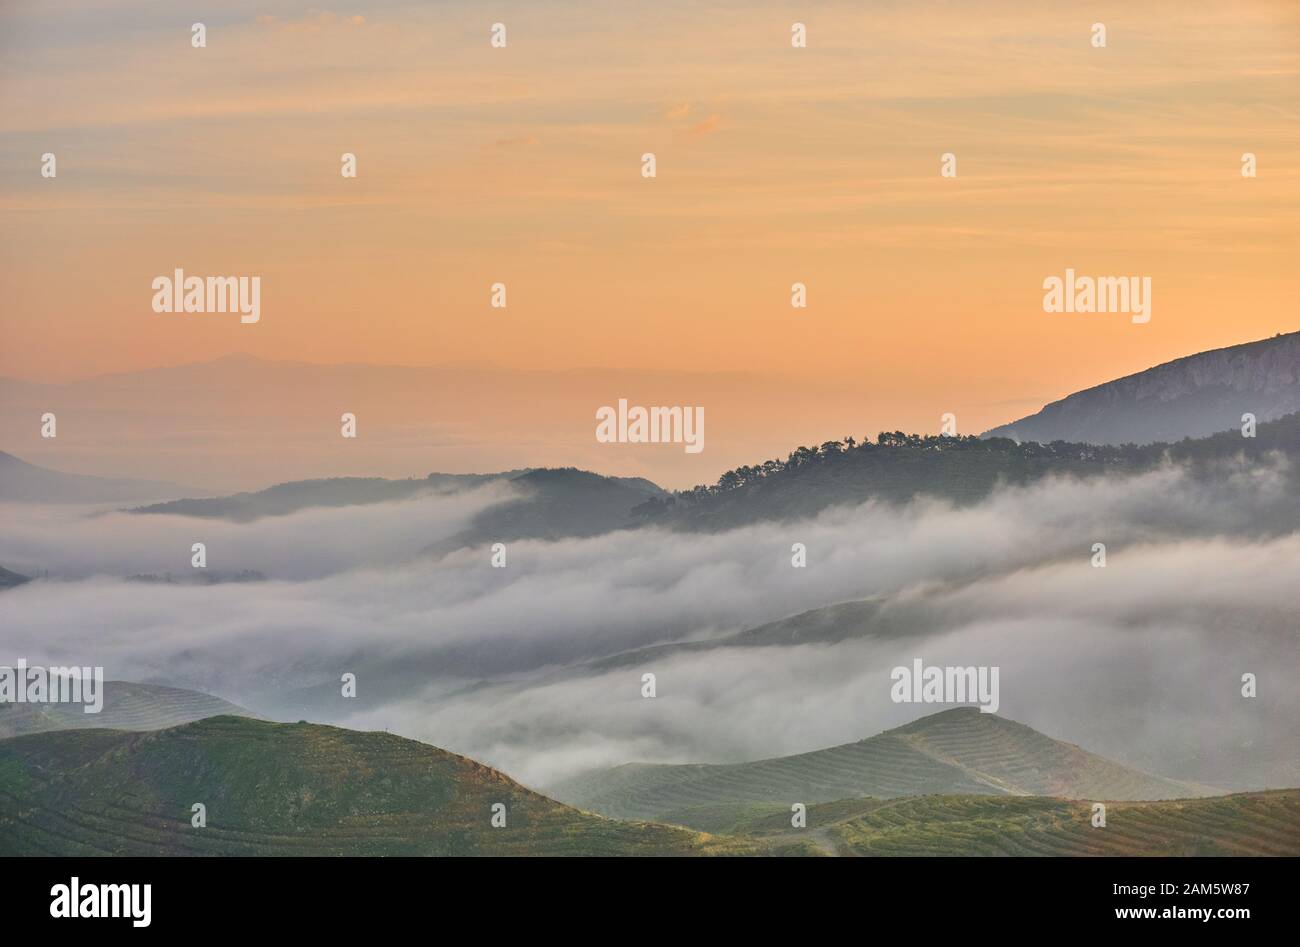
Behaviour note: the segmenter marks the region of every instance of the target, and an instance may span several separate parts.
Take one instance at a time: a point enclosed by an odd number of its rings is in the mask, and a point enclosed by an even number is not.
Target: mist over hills
[[[1242,414],[1253,413],[1258,421],[1269,421],[1300,411],[1300,331],[1252,342],[1194,354],[1076,393],[1052,403],[1034,415],[988,430],[984,436],[1046,443],[1058,440],[1098,444],[1149,443],[1194,438],[1241,427]]]
[[[462,499],[499,486],[384,503],[320,508],[238,523],[212,518],[12,510],[0,538],[0,561],[27,575],[43,564],[89,577],[31,582],[0,594],[0,612],[12,653],[35,663],[103,664],[110,674],[207,690],[273,716],[394,730],[479,759],[540,786],[580,770],[638,760],[753,760],[842,744],[907,720],[888,699],[887,668],[918,656],[948,664],[1001,664],[1007,715],[1138,768],[1229,790],[1296,785],[1294,694],[1283,683],[1294,670],[1294,494],[1287,467],[1265,454],[1224,459],[1222,471],[1199,479],[1181,464],[1124,477],[1045,478],[965,507],[932,501],[840,507],[823,516],[700,533],[646,526],[587,537],[511,542],[508,568],[492,569],[486,547],[472,546],[434,559],[419,553],[443,537],[457,536],[503,495],[466,505]],[[257,568],[269,581],[206,585],[125,582],[112,576],[188,571],[191,541],[208,542],[211,572]],[[647,669],[657,672],[666,691],[654,702],[639,699],[639,677]],[[1101,536],[1111,549],[1109,569],[1089,567],[1090,545]],[[342,701],[337,684],[344,669],[359,674],[359,697]],[[1261,674],[1260,698],[1240,699],[1240,673]],[[809,568],[790,568],[794,540],[808,544]]]
[[[217,692],[269,716],[399,732],[481,761],[539,787],[639,760],[675,768],[684,761],[778,761],[853,746],[910,720],[910,710],[889,701],[888,668],[921,656],[940,664],[1001,666],[1005,714],[1153,778],[1238,791],[1300,785],[1300,732],[1294,687],[1294,563],[1300,560],[1300,413],[1261,423],[1254,439],[1234,428],[1208,437],[1140,446],[885,434],[866,445],[850,439],[795,449],[785,460],[734,469],[712,486],[667,495],[651,482],[559,467],[399,480],[353,477],[286,482],[262,491],[121,510],[81,504],[10,503],[0,535],[0,561],[17,575],[53,576],[0,592],[0,617],[11,653],[35,663],[103,664],[111,675]],[[1031,778],[894,735],[907,768],[882,755],[850,786],[815,772],[779,789],[832,803],[836,793],[903,791],[909,784],[966,797],[1000,784],[1030,793],[1055,792],[1046,763]],[[638,693],[642,672],[656,672],[662,691],[650,702]],[[190,569],[191,543],[206,543],[210,569]],[[509,567],[493,569],[488,546],[509,543]],[[684,798],[659,819],[716,805]],[[340,697],[339,674],[357,673],[358,696]],[[1259,675],[1259,697],[1242,698],[1242,673]],[[1089,564],[1094,542],[1108,546],[1107,569]],[[806,568],[792,568],[792,545],[807,549]],[[1074,778],[1100,771],[1080,761]],[[317,431],[338,447],[338,429]],[[773,805],[761,795],[739,805]]]

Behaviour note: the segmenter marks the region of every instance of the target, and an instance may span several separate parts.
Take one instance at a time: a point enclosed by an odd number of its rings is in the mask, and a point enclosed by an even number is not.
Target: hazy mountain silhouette
[[[182,496],[187,493],[202,493],[193,489],[167,482],[119,478],[112,478],[66,473],[30,464],[11,454],[0,451],[0,502],[59,503],[101,503],[148,500]]]
[[[470,488],[495,481],[512,479],[527,471],[510,471],[496,474],[453,474],[431,473],[425,478],[396,480],[380,478],[341,477],[281,483],[260,491],[205,498],[186,498],[135,508],[128,512],[146,514],[165,514],[229,519],[238,522],[248,522],[262,517],[286,515],[307,508],[361,505],[406,499],[420,494]]]

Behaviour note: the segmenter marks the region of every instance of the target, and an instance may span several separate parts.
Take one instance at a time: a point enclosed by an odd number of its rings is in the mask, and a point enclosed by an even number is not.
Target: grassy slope
[[[691,855],[742,854],[941,855],[1300,855],[1300,789],[1159,802],[1107,802],[1107,828],[1092,828],[1090,802],[1008,795],[929,795],[890,799],[850,798],[809,807],[807,829],[793,830],[788,805],[723,803],[668,814],[667,818],[729,834],[717,835],[663,825],[615,822],[573,809],[522,787],[495,770],[442,750],[398,737],[306,724],[276,724],[236,717],[217,717],[161,731],[70,730],[0,740],[0,855],[69,854],[194,855]],[[208,827],[196,830],[188,822],[193,801],[208,805]],[[508,827],[490,827],[491,805],[507,805]]]
[[[724,813],[715,810],[711,821],[728,831],[776,841],[812,841],[828,854],[870,856],[1181,856],[1300,855],[1300,789],[1194,799],[1151,802],[1106,802],[1106,827],[1093,828],[1091,803],[1039,797],[924,796],[893,800],[845,800],[808,808],[806,829],[792,830],[789,809]],[[696,813],[695,821],[707,821]]]
[[[852,797],[889,797],[930,794],[1038,795],[1088,799],[1145,799],[1203,795],[1204,789],[1144,774],[1036,732],[1030,728],[971,708],[954,708],[853,744],[787,757],[731,765],[629,765],[571,780],[554,788],[555,796],[617,818],[664,819],[688,809],[743,804],[810,804]]]
[[[309,724],[277,724],[226,715],[146,734],[90,729],[31,735],[0,741],[0,855],[47,854],[194,855],[334,855],[611,854],[674,855],[759,853],[759,845],[666,826],[615,822],[565,806],[525,788],[495,770],[437,748],[384,733],[366,733]],[[191,828],[191,806],[198,801],[207,805],[207,828]],[[499,801],[507,806],[507,828],[490,827],[491,806]]]

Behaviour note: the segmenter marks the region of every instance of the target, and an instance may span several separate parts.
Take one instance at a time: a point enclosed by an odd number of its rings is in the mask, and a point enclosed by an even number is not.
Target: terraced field
[[[1141,773],[1046,736],[1020,724],[966,706],[942,712],[856,743],[792,756],[738,764],[647,765],[632,764],[570,780],[549,789],[556,798],[616,818],[665,820],[687,811],[750,804],[812,804],[854,797],[891,797],[936,794],[1038,795],[1090,799],[1155,799],[1207,795],[1211,790]]]
[[[1300,856],[1300,790],[1276,791],[1173,801],[1106,803],[1106,827],[1093,828],[1091,803],[1037,797],[931,796],[891,800],[846,800],[808,808],[806,829],[791,830],[789,809],[723,820],[715,811],[714,822],[727,822],[729,830],[775,841],[804,839],[816,841],[829,854],[865,856]]]
[[[0,704],[0,739],[18,735],[68,729],[105,728],[124,730],[151,730],[174,726],[217,715],[255,716],[248,711],[220,698],[190,690],[119,681],[105,681],[103,707],[98,714],[85,714],[81,705],[14,703]]]
[[[493,769],[428,745],[384,733],[366,733],[308,724],[279,724],[221,715],[165,730],[141,733],[105,730],[78,730],[22,736],[0,741],[0,855],[438,855],[509,854],[654,855],[755,854],[767,851],[767,844],[728,839],[668,826],[616,822],[569,808],[523,787]],[[191,826],[192,804],[206,805],[207,826]],[[506,827],[491,826],[492,805],[505,804]]]

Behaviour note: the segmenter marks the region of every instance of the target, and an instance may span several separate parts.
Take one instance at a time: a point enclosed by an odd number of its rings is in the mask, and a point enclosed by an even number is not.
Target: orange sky
[[[867,428],[936,429],[938,410],[957,410],[965,433],[1020,416],[1063,394],[1185,354],[1296,329],[1300,217],[1300,4],[1243,0],[1215,10],[1185,3],[1108,3],[654,4],[468,4],[355,3],[327,15],[282,2],[227,3],[209,20],[207,49],[189,47],[191,13],[160,13],[156,4],[16,1],[0,10],[0,374],[45,382],[235,354],[330,363],[761,372],[783,385],[818,382],[861,394]],[[1069,267],[1086,274],[1151,276],[1154,317],[1144,326],[1117,315],[1044,314],[1042,280]],[[150,282],[180,266],[193,275],[260,275],[262,319],[152,313]],[[508,310],[488,307],[490,283],[508,284]],[[790,283],[808,284],[809,308],[790,308]],[[790,48],[790,23],[807,23],[809,48]],[[643,151],[657,154],[658,178],[643,180],[639,161]],[[493,20],[507,23],[508,48],[488,44]],[[341,153],[358,155],[358,178],[339,176]],[[1258,154],[1258,178],[1240,176],[1241,153]],[[942,153],[957,154],[958,178],[939,177]],[[58,178],[39,176],[42,153],[57,154]],[[1107,24],[1107,48],[1088,44],[1094,21]]]

